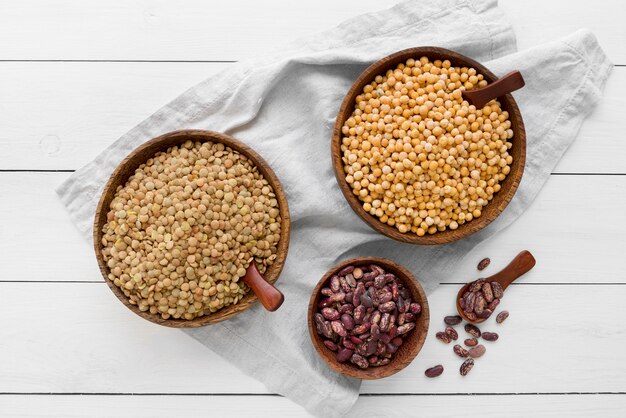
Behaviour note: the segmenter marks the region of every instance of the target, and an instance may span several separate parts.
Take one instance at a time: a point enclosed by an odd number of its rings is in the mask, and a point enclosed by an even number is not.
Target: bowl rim
[[[118,163],[101,192],[93,222],[93,246],[99,268],[104,280],[113,293],[126,307],[139,316],[151,322],[161,325],[176,328],[193,328],[213,324],[230,318],[246,310],[254,304],[258,299],[251,290],[236,304],[230,305],[211,314],[189,320],[181,319],[163,319],[160,315],[140,311],[136,305],[131,304],[129,299],[108,277],[109,269],[101,253],[102,226],[110,209],[110,204],[119,185],[124,185],[138,167],[159,152],[163,152],[174,146],[179,146],[188,140],[203,142],[210,142],[221,143],[247,157],[258,169],[272,187],[278,201],[281,218],[281,229],[280,238],[277,249],[277,257],[264,276],[268,282],[273,283],[277,281],[283,269],[288,252],[291,226],[289,209],[286,197],[281,183],[269,164],[250,146],[228,135],[213,131],[194,129],[186,129],[168,132],[152,139],[133,149],[123,160]]]
[[[318,354],[325,363],[335,371],[349,377],[360,379],[369,380],[384,378],[392,375],[403,369],[411,363],[422,349],[427,337],[430,323],[430,313],[428,299],[426,294],[418,279],[405,267],[389,259],[371,256],[349,258],[336,264],[327,271],[318,282],[311,294],[307,314],[307,325],[312,344]],[[375,264],[396,275],[411,292],[412,296],[418,295],[422,310],[418,317],[415,329],[410,332],[415,334],[421,327],[421,334],[417,335],[414,344],[405,352],[405,357],[401,359],[394,356],[388,365],[364,369],[360,369],[349,363],[340,363],[333,359],[335,354],[323,344],[323,340],[316,332],[313,316],[317,311],[317,305],[321,289],[329,281],[332,276],[345,267],[351,265],[358,266]],[[403,344],[398,352],[408,345]]]
[[[395,240],[418,245],[437,245],[449,243],[465,238],[481,230],[497,218],[508,205],[518,189],[524,171],[526,156],[526,136],[524,124],[518,105],[510,93],[498,98],[504,108],[508,111],[514,133],[513,146],[519,148],[519,155],[511,165],[511,171],[503,183],[508,180],[508,189],[499,191],[493,196],[501,195],[499,204],[492,207],[492,213],[483,213],[481,217],[461,225],[455,230],[446,229],[431,235],[427,234],[421,237],[412,232],[402,233],[393,226],[389,226],[364,210],[361,201],[354,195],[350,185],[346,182],[343,167],[341,144],[343,135],[341,131],[344,123],[354,109],[354,101],[365,85],[372,81],[376,76],[385,72],[410,58],[418,59],[424,55],[432,59],[448,59],[455,65],[473,67],[491,83],[499,78],[482,64],[462,54],[445,48],[430,46],[422,46],[401,50],[378,60],[366,68],[354,82],[346,94],[338,111],[331,139],[331,160],[336,180],[343,195],[354,212],[373,229]],[[486,207],[494,204],[493,199]]]

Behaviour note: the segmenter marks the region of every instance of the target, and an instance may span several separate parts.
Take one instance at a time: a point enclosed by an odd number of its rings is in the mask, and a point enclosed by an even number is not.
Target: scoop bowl
[[[532,269],[535,265],[536,261],[532,254],[528,251],[524,250],[517,255],[506,267],[499,272],[489,277],[485,278],[485,282],[498,282],[504,290],[514,281]],[[471,282],[464,285],[458,292],[456,300],[456,304],[459,315],[466,321],[470,323],[477,324],[484,322],[487,318],[478,318],[474,320],[469,319],[461,307],[459,301],[472,282]]]

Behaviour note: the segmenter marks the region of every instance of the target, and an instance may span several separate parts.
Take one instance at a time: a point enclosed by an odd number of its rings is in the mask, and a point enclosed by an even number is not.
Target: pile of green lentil
[[[455,67],[447,60],[430,60],[425,56],[418,60],[410,59],[367,84],[356,98],[354,111],[342,127],[342,148],[345,177],[353,192],[362,202],[364,210],[403,233],[411,232],[421,236],[455,228],[481,216],[483,209],[501,188],[501,183],[509,173],[513,159],[509,152],[513,133],[508,114],[495,99],[479,110],[462,98],[462,91],[487,86],[487,80],[473,68]]]
[[[182,145],[157,154],[139,167],[123,187],[119,187],[111,204],[103,230],[102,254],[110,270],[109,279],[142,311],[161,315],[163,319],[182,318],[189,320],[215,312],[242,299],[249,289],[239,279],[244,276],[248,266],[254,260],[262,274],[275,261],[281,222],[278,203],[273,189],[251,161],[241,154],[220,143],[187,141]]]

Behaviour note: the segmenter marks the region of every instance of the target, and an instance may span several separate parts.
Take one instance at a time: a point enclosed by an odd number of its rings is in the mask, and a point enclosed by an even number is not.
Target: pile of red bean
[[[381,366],[389,363],[394,354],[403,343],[407,334],[415,328],[417,318],[423,309],[420,304],[412,300],[411,293],[395,275],[384,271],[380,266],[374,264],[366,266],[347,266],[331,277],[328,286],[321,289],[322,298],[318,305],[318,312],[314,314],[314,322],[317,333],[323,337],[324,345],[330,350],[336,353],[337,362],[350,362],[362,369],[374,366]]]
[[[503,289],[497,281],[487,282],[482,278],[470,283],[467,290],[458,301],[461,308],[468,319],[474,321],[478,318],[489,318],[499,304],[503,294]]]

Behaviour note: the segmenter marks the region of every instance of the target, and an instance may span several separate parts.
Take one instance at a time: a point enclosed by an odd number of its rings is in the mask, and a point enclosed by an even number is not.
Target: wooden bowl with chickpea
[[[418,47],[401,51],[375,62],[358,77],[345,97],[336,119],[331,145],[332,162],[337,182],[352,209],[373,229],[398,241],[421,245],[435,245],[453,242],[477,232],[493,221],[507,206],[519,186],[525,165],[526,143],[524,124],[518,107],[510,92],[523,86],[523,80],[518,71],[499,79],[480,63],[453,51],[435,47]]]
[[[115,169],[104,189],[95,215],[93,235],[96,257],[105,282],[122,303],[139,316],[158,324],[173,327],[197,327],[225,320],[249,308],[259,299],[270,310],[278,309],[283,299],[282,294],[271,285],[278,279],[287,255],[290,227],[289,211],[283,190],[276,176],[267,163],[252,148],[228,136],[211,131],[185,130],[168,133],[149,141],[132,151]]]

